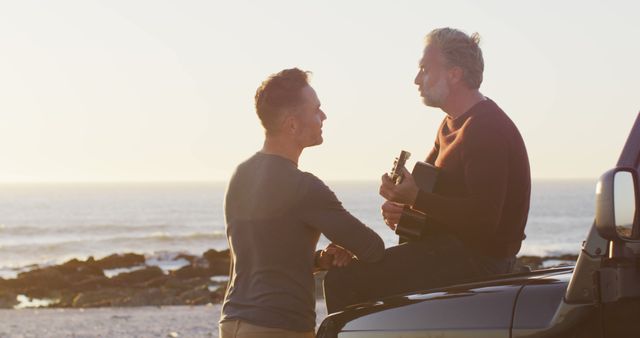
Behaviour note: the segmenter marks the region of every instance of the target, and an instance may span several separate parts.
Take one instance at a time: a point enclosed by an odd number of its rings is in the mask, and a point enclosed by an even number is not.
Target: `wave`
[[[174,235],[170,233],[164,232],[159,232],[153,233],[149,236],[144,238],[154,239],[161,241],[168,241],[191,240],[210,240],[226,239],[226,233],[221,231],[215,231],[211,233],[194,233],[182,235]]]
[[[518,256],[537,256],[541,257],[550,256],[558,256],[566,254],[580,254],[581,242],[569,243],[562,242],[558,243],[529,243],[525,240],[519,253],[518,252]]]
[[[226,240],[226,234],[221,231],[201,233],[203,232],[183,234],[174,234],[162,232],[147,234],[123,236],[113,236],[105,238],[96,238],[90,239],[82,238],[69,240],[69,236],[58,238],[50,238],[46,241],[42,242],[11,244],[6,243],[0,247],[0,257],[5,253],[10,253],[60,252],[68,251],[73,248],[109,247],[113,248],[128,247],[135,248],[139,246],[161,248],[167,244],[186,244],[196,242],[209,242]]]
[[[172,230],[182,226],[179,226],[166,224],[148,225],[105,224],[98,224],[96,225],[70,226],[51,227],[39,226],[13,226],[9,227],[5,225],[0,225],[0,234],[5,235],[24,236],[50,234],[66,234],[70,233],[83,234],[90,234],[94,235],[145,231],[146,232],[152,231],[154,232]]]

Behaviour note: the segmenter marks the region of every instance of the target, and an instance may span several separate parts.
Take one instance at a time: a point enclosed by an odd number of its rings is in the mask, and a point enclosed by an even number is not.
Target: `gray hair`
[[[432,30],[425,38],[425,43],[437,46],[441,51],[449,67],[459,66],[464,72],[463,81],[472,89],[478,89],[483,81],[483,77],[484,63],[481,49],[479,48],[480,37],[478,33],[474,33],[470,36],[459,30],[447,27]]]

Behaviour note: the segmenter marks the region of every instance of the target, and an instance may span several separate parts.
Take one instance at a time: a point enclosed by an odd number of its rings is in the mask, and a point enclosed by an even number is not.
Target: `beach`
[[[209,292],[204,298],[215,301],[202,305],[144,306],[145,303],[158,302],[157,293],[150,293],[149,289],[139,288],[139,292],[152,295],[152,297],[128,297],[129,301],[136,298],[143,303],[130,304],[125,307],[112,305],[122,301],[117,299],[104,299],[93,307],[87,307],[83,304],[69,303],[38,304],[22,296],[22,301],[28,303],[23,309],[24,303],[13,309],[0,309],[0,338],[59,337],[171,337],[218,337],[218,322],[221,310],[221,289]],[[522,256],[518,258],[518,265],[536,269],[554,266],[573,265],[577,257],[573,254],[554,257]],[[323,273],[315,274],[316,282],[316,330],[327,315],[321,287]],[[174,284],[190,284],[191,278]],[[220,288],[220,282],[214,282],[215,276],[208,283],[214,283]],[[170,271],[167,277],[176,275],[175,271]],[[126,275],[131,272],[124,272],[119,275]],[[34,306],[54,306],[48,308]],[[160,294],[167,292],[165,288]],[[186,294],[194,294],[191,290]],[[118,290],[126,289],[121,286]],[[175,298],[169,298],[172,302]],[[60,267],[50,267],[55,269]]]
[[[220,304],[213,305],[191,306],[138,307],[116,308],[66,309],[40,309],[0,310],[0,338],[55,337],[200,337],[218,337],[218,328],[217,324],[220,314]],[[319,324],[326,315],[324,303],[319,301],[317,307],[317,323]]]

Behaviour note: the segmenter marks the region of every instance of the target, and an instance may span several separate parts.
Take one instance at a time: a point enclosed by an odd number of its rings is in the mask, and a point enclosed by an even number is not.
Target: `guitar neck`
[[[402,168],[405,166],[406,162],[411,155],[411,153],[407,151],[402,150],[399,156],[395,159],[394,164],[391,171],[389,175],[394,183],[398,184],[401,182],[402,178]]]

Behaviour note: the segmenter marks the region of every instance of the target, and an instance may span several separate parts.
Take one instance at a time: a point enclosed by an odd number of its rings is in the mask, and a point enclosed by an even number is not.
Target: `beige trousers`
[[[219,337],[222,338],[295,338],[314,338],[316,334],[312,331],[306,332],[291,331],[282,329],[265,327],[255,325],[239,320],[225,320],[219,324]]]

